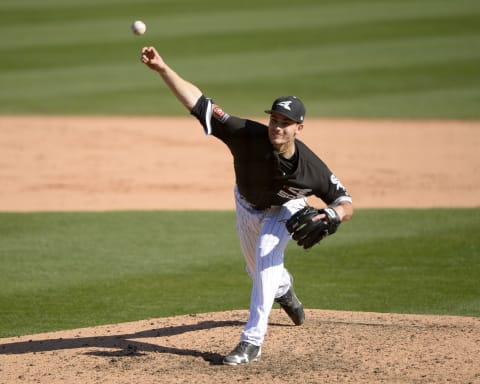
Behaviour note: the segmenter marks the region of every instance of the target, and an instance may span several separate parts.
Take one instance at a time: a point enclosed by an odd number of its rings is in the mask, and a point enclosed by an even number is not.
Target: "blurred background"
[[[475,119],[480,117],[480,2],[473,0],[295,0],[244,0],[240,2],[217,0],[1,0],[0,5],[0,114],[184,115],[184,110],[170,94],[158,90],[165,86],[139,62],[140,50],[144,45],[155,45],[168,63],[184,77],[200,86],[203,91],[232,113],[258,115],[279,95],[294,94],[306,101],[309,116],[338,117],[378,117]],[[130,24],[138,18],[148,25],[144,36],[132,35]]]

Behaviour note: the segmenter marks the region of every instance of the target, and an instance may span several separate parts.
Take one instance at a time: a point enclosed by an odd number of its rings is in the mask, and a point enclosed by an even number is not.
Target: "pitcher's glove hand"
[[[337,212],[332,208],[318,209],[310,206],[306,206],[291,216],[291,218],[286,221],[286,229],[292,234],[292,238],[301,246],[305,249],[309,249],[322,240],[323,238],[336,232],[341,222],[341,220]],[[323,214],[324,218],[313,221],[313,217]]]

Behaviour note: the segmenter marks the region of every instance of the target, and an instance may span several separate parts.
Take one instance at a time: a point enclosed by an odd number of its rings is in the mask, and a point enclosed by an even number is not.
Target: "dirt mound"
[[[262,359],[247,366],[231,367],[221,365],[222,356],[234,348],[248,314],[247,310],[182,316],[36,335],[5,339],[0,339],[0,379],[5,383],[187,383],[228,383],[237,382],[260,383],[428,383],[480,383],[480,319],[470,318],[306,310],[307,320],[303,326],[295,327],[280,309],[274,309],[271,316],[268,335],[262,349]]]

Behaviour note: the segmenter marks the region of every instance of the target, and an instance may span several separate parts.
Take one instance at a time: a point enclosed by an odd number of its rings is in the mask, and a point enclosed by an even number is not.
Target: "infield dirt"
[[[307,310],[307,322],[301,327],[292,326],[285,314],[276,308],[272,313],[261,360],[248,366],[228,367],[220,365],[222,356],[235,346],[247,316],[246,310],[190,315],[43,334],[0,339],[0,383],[229,383],[233,382],[266,383],[480,383],[480,322],[478,318],[429,316]],[[0,211],[102,210],[131,209],[233,209],[232,189],[234,181],[230,154],[221,142],[204,136],[194,118],[26,117],[2,117],[0,121]],[[315,150],[337,174],[352,194],[356,207],[480,207],[480,122],[310,120],[300,138]]]

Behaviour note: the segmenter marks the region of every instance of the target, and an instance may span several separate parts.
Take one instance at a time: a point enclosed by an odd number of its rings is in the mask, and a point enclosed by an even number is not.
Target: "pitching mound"
[[[4,339],[0,339],[0,377],[4,383],[228,383],[238,382],[259,383],[460,383],[480,383],[480,318],[448,317],[306,310],[307,321],[303,326],[295,327],[280,309],[274,309],[270,319],[269,332],[263,346],[261,360],[246,366],[232,367],[221,365],[222,356],[234,347],[248,315],[247,311],[223,312],[147,320],[138,322]]]

